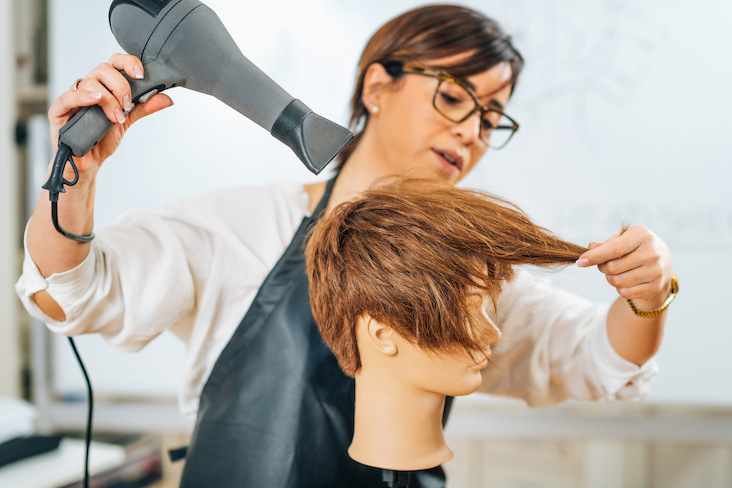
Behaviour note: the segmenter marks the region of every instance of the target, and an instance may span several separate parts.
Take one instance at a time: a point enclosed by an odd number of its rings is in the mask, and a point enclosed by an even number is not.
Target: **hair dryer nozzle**
[[[276,138],[291,148],[310,171],[317,174],[349,143],[354,136],[349,130],[333,122],[314,113],[301,100],[295,99],[281,112],[271,129],[271,134]]]

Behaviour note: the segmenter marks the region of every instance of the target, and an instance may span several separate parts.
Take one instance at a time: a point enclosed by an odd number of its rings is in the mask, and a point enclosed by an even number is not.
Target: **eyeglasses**
[[[389,74],[395,77],[403,73],[415,74],[439,79],[433,99],[433,107],[444,117],[454,123],[460,123],[466,120],[478,111],[481,120],[479,138],[488,146],[497,150],[505,147],[519,128],[519,124],[510,117],[498,109],[482,105],[473,90],[463,81],[443,71],[437,71],[416,67],[408,67],[397,61],[391,61],[383,64]]]

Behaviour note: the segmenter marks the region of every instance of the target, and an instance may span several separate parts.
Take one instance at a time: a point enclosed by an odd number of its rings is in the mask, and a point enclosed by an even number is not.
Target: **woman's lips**
[[[436,155],[440,161],[447,169],[452,171],[456,170],[461,171],[463,167],[463,158],[454,151],[448,150],[437,149],[433,149],[433,151]]]

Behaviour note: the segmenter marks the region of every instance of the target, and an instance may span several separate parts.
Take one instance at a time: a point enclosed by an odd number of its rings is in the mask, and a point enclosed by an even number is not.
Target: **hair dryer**
[[[144,103],[155,94],[172,87],[181,86],[214,96],[270,132],[273,136],[291,148],[311,172],[318,174],[354,136],[350,131],[312,112],[304,103],[294,98],[243,55],[218,17],[211,9],[197,0],[114,0],[108,13],[112,32],[123,49],[141,59],[146,75],[141,81],[124,74],[131,86],[133,103]],[[94,147],[113,126],[99,105],[82,108],[59,132],[59,149],[50,176],[43,188],[50,191],[52,201],[56,203],[59,192],[65,192],[63,186],[76,184],[78,173],[70,155],[81,157]],[[76,177],[72,182],[64,180],[63,171],[67,161],[71,161]],[[84,237],[62,232],[54,220],[57,230],[69,238]],[[59,154],[64,145],[68,147],[65,155]]]

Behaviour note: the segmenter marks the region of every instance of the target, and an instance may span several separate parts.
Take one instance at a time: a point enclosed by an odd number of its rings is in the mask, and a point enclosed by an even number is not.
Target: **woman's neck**
[[[351,458],[362,464],[379,468],[406,471],[426,469],[438,466],[451,459],[453,455],[445,443],[442,425],[445,396],[409,388],[385,375],[365,373],[362,367],[356,377],[355,422],[353,441],[348,451]]]
[[[379,179],[393,175],[392,171],[385,162],[385,157],[379,153],[377,145],[372,142],[372,136],[367,127],[358,145],[341,169],[329,202],[328,211],[341,203],[356,197],[373,186]]]
[[[373,186],[376,181],[388,175],[385,171],[381,170],[373,164],[369,164],[369,160],[373,161],[376,156],[370,156],[362,143],[359,146],[344,164],[341,169],[336,182],[332,190],[327,209],[327,213],[339,204],[356,197]],[[326,181],[305,185],[305,190],[309,197],[309,211],[312,213],[323,195],[326,187]]]

